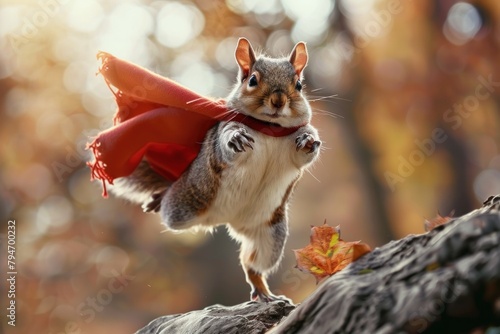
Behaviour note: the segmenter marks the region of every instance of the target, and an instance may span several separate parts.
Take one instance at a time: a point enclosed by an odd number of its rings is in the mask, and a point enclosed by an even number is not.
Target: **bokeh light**
[[[447,16],[445,24],[443,28],[443,32],[447,39],[454,44],[459,45],[465,44],[475,36],[481,28],[483,23],[479,12],[472,4],[464,2],[458,2],[452,6]]]
[[[87,33],[91,33],[95,31],[100,27],[104,17],[104,10],[99,1],[91,0],[76,0],[69,2],[65,8],[66,25],[77,32]],[[134,17],[135,19],[139,19],[138,22],[142,22],[139,17]],[[124,19],[128,18],[124,14]]]
[[[182,46],[200,34],[204,26],[204,17],[200,11],[195,6],[174,2],[167,2],[160,10],[157,16],[157,25],[155,33],[156,37],[161,44],[168,47],[175,48]]]

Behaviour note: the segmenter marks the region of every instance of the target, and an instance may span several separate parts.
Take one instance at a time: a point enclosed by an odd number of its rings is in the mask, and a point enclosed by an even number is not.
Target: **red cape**
[[[201,96],[177,83],[143,68],[100,51],[96,56],[103,62],[100,71],[116,98],[118,108],[114,118],[114,126],[100,133],[87,147],[93,151],[94,161],[86,163],[91,167],[91,179],[100,179],[103,184],[103,196],[107,198],[106,181],[112,184],[114,179],[130,175],[144,157],[153,169],[167,180],[172,181],[177,180],[197,156],[207,131],[218,122],[224,120],[235,120],[269,136],[279,137],[289,135],[301,127],[284,128],[276,124],[266,122],[235,112],[227,110],[224,100],[215,100]],[[112,90],[113,85],[117,90]]]

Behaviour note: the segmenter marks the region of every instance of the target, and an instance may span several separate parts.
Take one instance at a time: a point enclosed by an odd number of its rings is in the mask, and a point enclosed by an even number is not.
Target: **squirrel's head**
[[[311,110],[308,102],[304,96],[302,90],[303,71],[307,64],[308,55],[305,43],[301,42],[297,43],[288,57],[279,59],[262,56],[256,57],[250,42],[244,38],[240,38],[235,53],[235,57],[239,67],[238,82],[228,99],[228,107],[237,111],[265,121],[272,122],[285,127],[293,127],[308,123],[311,117]]]

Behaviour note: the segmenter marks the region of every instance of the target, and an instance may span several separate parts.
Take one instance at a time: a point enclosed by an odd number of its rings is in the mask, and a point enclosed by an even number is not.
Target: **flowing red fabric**
[[[107,198],[106,182],[113,184],[114,179],[130,175],[142,159],[146,159],[153,169],[167,180],[176,181],[188,167],[198,154],[207,131],[221,120],[231,120],[240,122],[269,136],[279,137],[289,135],[301,127],[284,128],[276,124],[266,122],[232,111],[228,111],[224,100],[215,100],[202,96],[175,82],[129,62],[122,60],[104,52],[98,52],[97,57],[103,62],[100,71],[116,98],[118,108],[114,118],[114,126],[100,133],[88,146],[94,156],[94,161],[86,163],[91,167],[91,179],[100,179],[103,184],[103,196]]]

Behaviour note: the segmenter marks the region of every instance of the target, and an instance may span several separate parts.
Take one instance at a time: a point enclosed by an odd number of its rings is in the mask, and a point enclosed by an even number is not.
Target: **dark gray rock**
[[[218,333],[231,334],[244,333],[259,334],[264,333],[292,311],[295,307],[284,301],[276,301],[269,303],[248,302],[230,307],[219,305],[214,305],[204,309],[183,314],[165,316],[155,319],[135,334],[173,334]]]
[[[337,333],[467,333],[477,330],[500,325],[500,196],[488,198],[482,208],[455,219],[425,234],[408,236],[400,240],[394,241],[372,251],[340,272],[325,280],[314,293],[292,312],[293,306],[283,301],[266,304],[250,302],[230,307],[217,305],[184,314],[160,317],[139,331],[138,334],[155,333],[217,334],[222,333],[265,333],[269,328],[273,334],[312,333],[316,334]],[[275,326],[281,319],[288,315],[279,325]]]

